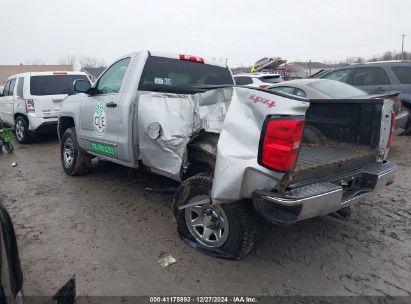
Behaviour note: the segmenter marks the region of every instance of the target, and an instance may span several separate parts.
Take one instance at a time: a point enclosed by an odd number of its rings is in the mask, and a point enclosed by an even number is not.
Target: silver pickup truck
[[[180,237],[189,245],[209,255],[231,259],[240,259],[252,249],[260,217],[276,224],[290,225],[302,220],[335,212],[370,197],[387,184],[392,183],[396,165],[386,160],[394,134],[395,118],[391,96],[369,99],[325,100],[312,100],[266,90],[235,86],[229,69],[225,66],[207,62],[203,58],[189,55],[172,55],[146,51],[141,51],[120,58],[105,71],[91,88],[88,81],[76,80],[73,85],[78,94],[70,96],[62,102],[58,123],[58,132],[61,144],[61,161],[65,172],[70,175],[86,174],[91,169],[91,158],[98,157],[132,168],[144,167],[151,172],[182,182],[171,205]]]

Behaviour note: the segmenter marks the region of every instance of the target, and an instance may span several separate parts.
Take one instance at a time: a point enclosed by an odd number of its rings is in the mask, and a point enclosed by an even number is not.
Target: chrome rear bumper
[[[357,202],[362,201],[374,195],[386,185],[392,183],[394,179],[394,174],[397,168],[396,164],[389,162],[375,163],[362,168],[327,178],[327,180],[318,180],[310,184],[301,185],[284,192],[278,192],[256,191],[253,194],[253,204],[258,213],[271,222],[278,224],[289,225],[302,220],[331,213]]]

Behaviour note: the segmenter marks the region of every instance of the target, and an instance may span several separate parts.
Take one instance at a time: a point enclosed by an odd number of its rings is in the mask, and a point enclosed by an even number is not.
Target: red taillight
[[[53,75],[67,75],[67,73],[65,72],[53,72]]]
[[[270,86],[271,85],[265,84],[259,85],[260,88],[266,88]]]
[[[396,114],[393,112],[392,111],[391,121],[390,136],[389,134],[388,147],[390,147],[391,146],[393,141],[395,132],[396,118]]]
[[[259,164],[270,169],[286,172],[293,170],[295,166],[301,144],[304,127],[304,120],[278,119],[269,119],[264,123],[265,129],[263,129],[262,137],[260,140],[260,147],[258,160]]]
[[[188,55],[179,55],[180,59],[180,60],[184,60],[191,61],[199,63],[204,63],[204,59],[200,57],[196,56]]]

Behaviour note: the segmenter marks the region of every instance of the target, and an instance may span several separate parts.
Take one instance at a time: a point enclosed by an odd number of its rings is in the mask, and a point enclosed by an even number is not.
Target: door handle
[[[386,90],[382,87],[379,87],[374,90],[378,92],[384,91]]]
[[[117,103],[113,102],[110,102],[106,104],[106,107],[112,108],[117,107]]]

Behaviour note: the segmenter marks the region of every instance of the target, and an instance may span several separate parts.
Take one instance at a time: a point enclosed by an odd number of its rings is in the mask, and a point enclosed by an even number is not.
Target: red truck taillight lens
[[[180,60],[184,60],[191,61],[199,63],[203,63],[205,62],[203,58],[201,57],[189,55],[185,55],[181,54],[179,56]]]
[[[393,141],[395,132],[396,118],[396,114],[393,112],[392,111],[391,119],[390,136],[389,134],[388,147],[390,147],[391,146]]]
[[[263,166],[273,170],[284,172],[288,172],[294,169],[301,145],[304,127],[304,120],[300,119],[296,120],[280,118],[276,119],[272,119],[268,118],[264,123],[262,133],[260,140],[258,163]]]

